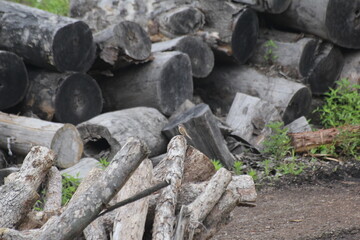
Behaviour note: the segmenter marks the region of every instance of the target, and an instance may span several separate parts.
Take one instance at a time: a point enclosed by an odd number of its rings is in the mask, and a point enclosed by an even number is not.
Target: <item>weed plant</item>
[[[64,16],[68,16],[69,10],[69,0],[10,0],[10,1],[19,3],[50,12],[60,15]]]

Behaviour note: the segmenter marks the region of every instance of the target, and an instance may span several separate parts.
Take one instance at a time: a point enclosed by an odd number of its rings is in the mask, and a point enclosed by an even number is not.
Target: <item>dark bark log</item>
[[[204,104],[199,104],[174,119],[165,126],[162,132],[169,138],[179,134],[178,127],[179,124],[183,124],[187,132],[190,137],[187,138],[189,144],[193,146],[205,154],[212,159],[217,159],[221,161],[223,165],[230,169],[233,167],[234,158],[228,149],[226,145],[225,141],[217,124],[217,122],[208,105]]]
[[[224,113],[227,113],[234,98],[237,92],[241,92],[249,95],[254,96],[273,104],[280,113],[284,122],[286,124],[299,117],[307,114],[308,113],[311,101],[311,91],[305,85],[284,79],[284,78],[268,76],[266,74],[248,66],[226,65],[228,66],[219,66],[215,67],[212,73],[207,78],[197,80],[198,86],[197,92],[198,91],[201,97],[215,109],[220,107]]]
[[[358,49],[360,48],[360,42],[357,40],[360,36],[360,31],[358,18],[358,14],[360,7],[360,1],[358,0],[351,1],[333,0],[321,0],[317,1],[309,0],[293,0],[287,10],[281,14],[277,15],[269,15],[268,17],[280,26],[288,27],[319,36],[332,42],[342,47]]]
[[[272,122],[278,121],[282,121],[279,113],[276,109],[273,104],[255,97],[241,93],[236,93],[236,95],[233,102],[226,119],[226,123],[234,130],[231,134],[239,137],[245,140],[250,143],[259,150],[263,148],[262,145],[267,136],[271,135],[271,129],[267,125]]]
[[[49,121],[53,120],[58,122],[76,124],[87,120],[101,113],[103,103],[101,90],[95,80],[86,74],[80,73],[62,73],[50,72],[37,69],[29,69],[30,86],[25,98],[19,107],[22,112],[32,112],[40,118]]]
[[[22,59],[15,54],[11,52],[5,51],[0,51],[0,110],[3,110],[12,107],[18,103],[24,98],[29,84],[27,71]]]
[[[340,75],[340,79],[345,78],[346,78],[352,83],[350,84],[355,84],[360,85],[360,52],[358,51],[343,51],[344,57],[344,66]]]
[[[167,142],[165,137],[161,134],[161,130],[167,122],[167,120],[157,109],[142,107],[127,109],[113,112],[105,113],[91,119],[78,125],[77,127],[80,133],[84,143],[84,155],[88,157],[93,157],[98,159],[102,157],[107,157],[111,159],[127,140],[128,137],[136,137],[146,142],[151,152],[150,156],[155,156],[165,152]]]
[[[151,41],[144,29],[139,25],[133,22],[128,21],[124,21],[114,25],[113,25],[99,32],[94,35],[94,40],[97,46],[98,56],[92,68],[106,70],[108,69],[115,70],[128,65],[144,62],[151,56]]]
[[[212,70],[214,65],[214,56],[212,51],[208,45],[199,37],[187,36],[175,38],[174,39],[153,44],[151,50],[153,52],[176,51],[182,52],[188,55],[190,59],[192,68],[192,73],[193,77],[202,78],[208,76]]]
[[[104,111],[111,111],[140,106],[152,107],[156,108],[165,115],[169,115],[173,112],[187,99],[191,99],[193,92],[193,83],[191,73],[191,65],[189,57],[185,54],[177,52],[154,53],[155,59],[148,63],[127,68],[122,71],[117,73],[114,77],[108,78],[96,76],[104,97]]]
[[[95,58],[95,47],[90,29],[85,23],[77,20],[57,15],[44,11],[19,4],[5,1],[0,1],[0,7],[1,11],[0,20],[2,27],[0,30],[0,48],[16,53],[24,59],[27,63],[52,70],[65,71],[73,71],[86,72],[91,66]]]
[[[0,227],[7,227],[12,228],[19,224],[22,218],[26,216],[28,212],[32,209],[33,205],[38,198],[37,189],[43,181],[48,171],[54,162],[55,158],[54,152],[45,147],[34,146],[25,159],[19,172],[14,173],[7,178],[5,185],[0,187],[0,212],[2,213],[0,219]]]
[[[145,145],[138,140],[131,138],[115,156],[114,158],[95,184],[89,187],[89,189],[83,194],[78,197],[77,201],[69,204],[63,213],[48,224],[45,224],[43,229],[38,239],[40,240],[51,239],[55,240],[58,239],[72,239],[80,234],[83,230],[101,211],[105,206],[123,186],[142,161],[147,157],[148,151]]]
[[[37,119],[18,116],[0,113],[0,129],[3,129],[0,133],[0,146],[5,149],[8,149],[8,145],[10,145],[10,150],[15,154],[25,156],[30,151],[31,147],[38,145],[47,147],[53,150],[57,155],[56,165],[62,168],[67,168],[77,163],[80,159],[83,152],[83,143],[79,133],[73,125],[49,122]]]
[[[259,0],[261,1],[253,0],[231,0],[234,2],[245,4],[254,9],[261,12],[266,12],[270,13],[277,14],[284,12],[289,6],[291,2],[291,0]]]

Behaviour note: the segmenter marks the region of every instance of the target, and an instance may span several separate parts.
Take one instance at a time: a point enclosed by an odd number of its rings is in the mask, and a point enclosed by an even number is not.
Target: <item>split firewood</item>
[[[80,135],[75,126],[68,124],[57,123],[45,121],[38,119],[25,117],[2,113],[0,111],[0,129],[3,129],[0,133],[0,148],[7,149],[10,155],[20,155],[25,156],[33,146],[44,146],[50,148],[57,154],[56,165],[62,168],[66,168],[74,165],[79,161],[83,152],[83,144]]]
[[[0,38],[0,48],[4,50],[12,51],[24,59],[24,61],[30,64],[52,70],[56,70],[62,72],[68,71],[85,72],[89,70],[95,58],[95,46],[91,32],[87,24],[81,21],[58,15],[17,3],[6,1],[0,1],[1,17],[1,22],[2,26]]]
[[[186,152],[186,140],[184,136],[175,136],[169,143],[167,152],[166,161],[172,163],[168,165],[167,173],[163,176],[163,180],[169,181],[172,184],[162,190],[159,197],[157,201],[155,212],[154,222],[152,230],[152,240],[165,239],[172,239],[174,233],[174,229],[176,220],[175,215],[175,209],[177,202],[177,198],[179,190],[180,189],[183,176],[184,161]]]
[[[46,147],[34,146],[25,159],[19,172],[13,173],[6,178],[5,185],[0,186],[0,212],[2,213],[0,217],[0,227],[7,228],[16,227],[32,208],[39,196],[37,192],[38,188],[45,178],[46,175],[55,160],[55,153]]]
[[[94,76],[98,81],[104,97],[104,111],[113,111],[127,108],[143,106],[156,108],[165,115],[170,115],[187,99],[191,99],[193,94],[193,83],[191,71],[191,63],[188,55],[176,51],[171,52],[158,52],[153,54],[154,60],[147,63],[127,68],[115,73],[113,77],[107,77],[99,75]]]
[[[21,58],[15,54],[11,52],[5,51],[0,51],[0,74],[1,78],[0,99],[0,111],[14,106],[22,100],[25,96],[29,83],[27,72],[26,68]]]
[[[322,145],[333,144],[333,143],[338,144],[337,136],[343,132],[348,131],[352,133],[359,134],[360,130],[360,126],[356,125],[352,126],[345,126],[337,128],[324,129],[312,132],[305,132],[293,133],[289,134],[291,141],[292,146],[294,147],[296,152],[304,152]]]
[[[58,122],[76,124],[87,120],[101,113],[103,105],[102,91],[96,81],[91,77],[83,73],[77,73],[73,72],[69,73],[57,73],[29,67],[28,69],[30,86],[24,99],[18,107],[21,112],[31,112],[41,119],[49,121],[53,120]]]
[[[139,25],[133,22],[127,21],[123,21],[94,34],[94,42],[96,43],[98,55],[92,69],[109,70],[107,69],[116,70],[122,67],[147,61],[150,57],[151,53],[151,42],[145,30]]]
[[[200,104],[192,108],[175,118],[164,127],[163,132],[168,138],[172,137],[179,134],[179,128],[180,123],[188,134],[187,139],[190,144],[210,158],[220,160],[225,167],[231,169],[235,160],[233,156],[230,152],[226,145],[226,143],[218,126],[217,121],[210,109],[208,105],[204,104]]]
[[[84,143],[84,155],[87,157],[92,157],[99,159],[106,156],[110,161],[116,153],[126,142],[129,137],[136,137],[145,141],[151,152],[149,156],[155,156],[165,152],[167,142],[165,137],[161,134],[161,130],[167,122],[166,117],[162,115],[159,111],[153,108],[143,107],[139,107],[104,113],[78,125],[77,128]]]

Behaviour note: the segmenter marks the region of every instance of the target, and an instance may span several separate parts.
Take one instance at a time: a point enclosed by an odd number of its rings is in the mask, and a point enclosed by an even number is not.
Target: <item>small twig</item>
[[[128,204],[136,201],[140,199],[150,195],[155,192],[169,185],[170,183],[171,182],[164,181],[154,186],[144,190],[145,191],[140,192],[133,196],[129,198],[119,202],[107,208],[94,219],[94,220],[99,217],[105,214],[118,208]]]

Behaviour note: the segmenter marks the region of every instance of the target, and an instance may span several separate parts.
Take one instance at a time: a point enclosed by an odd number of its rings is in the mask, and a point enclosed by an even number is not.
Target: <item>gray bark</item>
[[[301,132],[312,131],[311,127],[308,122],[306,118],[303,116],[299,118],[286,125],[285,128],[288,128],[288,132],[291,133],[296,133]]]
[[[22,100],[25,96],[29,83],[27,72],[26,68],[21,58],[15,54],[11,52],[5,51],[0,51],[0,111],[14,106]]]
[[[353,84],[355,84],[360,85],[360,63],[359,65],[360,59],[360,52],[356,51],[344,51],[344,66],[341,72],[340,77],[339,79],[346,78]]]
[[[46,193],[44,207],[44,211],[50,213],[54,214],[58,212],[61,208],[62,192],[62,179],[61,175],[59,171],[55,166],[51,167],[48,173],[48,177],[46,187]]]
[[[0,48],[4,50],[12,51],[24,59],[27,63],[52,70],[86,72],[91,66],[95,58],[95,46],[93,42],[92,34],[88,26],[83,22],[73,19],[53,14],[48,12],[12,2],[4,1],[0,1],[0,10],[1,8],[0,20],[2,27],[0,30]]]
[[[270,13],[277,14],[284,12],[289,6],[291,2],[291,0],[259,0],[261,1],[255,0],[231,0],[234,2],[245,4],[254,9],[261,12],[266,12]]]
[[[128,137],[136,137],[143,140],[147,145],[151,151],[150,156],[155,156],[165,152],[167,142],[165,137],[161,134],[161,130],[167,122],[167,120],[157,109],[142,107],[128,109],[105,113],[80,124],[77,127],[80,133],[84,143],[84,155],[88,157],[93,157],[98,159],[102,157],[107,157],[109,161],[126,142]]]

